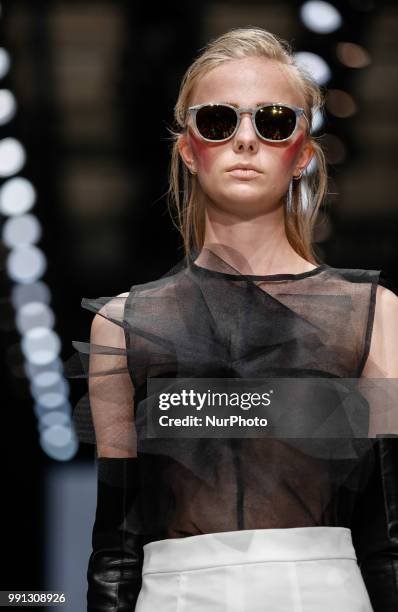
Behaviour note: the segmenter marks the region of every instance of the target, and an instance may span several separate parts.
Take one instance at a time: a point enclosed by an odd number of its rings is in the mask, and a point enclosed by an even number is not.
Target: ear
[[[313,156],[314,156],[315,150],[310,140],[307,140],[303,146],[300,153],[297,163],[295,167],[295,174],[298,173],[303,172],[310,162]]]
[[[178,140],[178,147],[179,153],[183,161],[187,167],[189,171],[194,172],[195,170],[195,162],[192,149],[190,143],[188,131],[185,131],[179,135]]]

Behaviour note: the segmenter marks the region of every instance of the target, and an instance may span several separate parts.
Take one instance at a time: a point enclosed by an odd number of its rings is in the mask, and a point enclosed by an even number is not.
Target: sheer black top
[[[76,353],[66,367],[70,375],[90,378],[94,383],[75,408],[74,419],[81,441],[95,443],[91,396],[99,396],[107,411],[101,422],[113,443],[123,448],[133,425],[135,429],[139,469],[135,485],[138,492],[130,511],[129,529],[158,539],[243,529],[318,526],[350,526],[357,495],[366,485],[374,467],[374,435],[389,433],[377,427],[377,415],[393,406],[391,389],[377,388],[378,401],[372,404],[375,395],[342,390],[341,381],[360,380],[370,347],[378,283],[396,290],[380,270],[342,269],[323,264],[302,274],[243,275],[220,257],[208,250],[204,265],[199,265],[191,258],[185,259],[160,279],[132,287],[126,295],[83,300],[81,305],[123,329],[126,348],[73,341]],[[318,419],[316,428],[301,429],[298,436],[221,437],[153,438],[147,436],[148,379],[201,378],[261,379],[265,377],[327,380],[340,385],[332,395],[311,396],[311,409]],[[354,415],[366,416],[364,423],[376,422],[373,434],[352,428],[341,435],[335,420]],[[134,388],[134,401],[123,403],[120,386],[127,375]],[[306,420],[304,402],[296,417],[301,423]]]

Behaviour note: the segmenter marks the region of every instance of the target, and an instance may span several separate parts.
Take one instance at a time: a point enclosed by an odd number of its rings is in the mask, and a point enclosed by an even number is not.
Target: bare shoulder
[[[391,324],[397,324],[398,310],[398,296],[390,289],[378,284],[376,294],[375,312],[374,323],[374,330],[376,334],[385,329],[387,330]]]
[[[363,374],[364,376],[385,377],[398,377],[398,363],[396,347],[398,340],[398,296],[391,289],[378,285],[376,293],[376,300],[373,326],[370,347],[368,358]]]
[[[376,295],[376,309],[382,310],[383,309],[398,309],[398,296],[395,292],[388,288],[378,284]]]
[[[122,324],[125,301],[130,292],[124,292],[115,296],[102,306],[95,315],[91,323],[90,340],[93,343],[105,346],[113,346],[125,348],[125,336]]]

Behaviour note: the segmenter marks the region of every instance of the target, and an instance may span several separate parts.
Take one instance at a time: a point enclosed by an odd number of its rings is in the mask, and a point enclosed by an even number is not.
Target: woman
[[[395,609],[398,599],[396,586],[398,542],[392,530],[393,516],[380,516],[387,508],[382,504],[372,510],[378,521],[385,520],[373,538],[385,552],[384,530],[389,529],[388,554],[368,574],[368,592],[359,567],[355,529],[369,510],[360,506],[378,469],[390,473],[389,500],[395,505],[393,459],[386,463],[393,441],[384,440],[383,461],[378,465],[378,446],[372,435],[386,432],[379,412],[371,404],[370,425],[365,434],[339,429],[351,408],[367,409],[361,395],[348,393],[342,403],[329,384],[356,379],[397,379],[398,367],[396,354],[398,298],[379,271],[335,269],[316,259],[311,246],[314,224],[327,187],[326,162],[320,145],[311,133],[313,114],[323,103],[318,85],[295,63],[288,44],[263,29],[249,27],[232,30],[208,44],[184,76],[174,112],[180,130],[173,133],[170,195],[174,196],[186,257],[178,266],[156,281],[136,286],[114,298],[82,301],[84,306],[95,312],[89,344],[73,343],[87,361],[90,389],[75,415],[82,439],[90,440],[90,409],[94,426],[98,460],[98,501],[88,573],[88,610],[236,611],[283,610],[352,612]],[[265,377],[294,379],[295,387],[316,377],[321,396],[305,393],[304,410],[291,420],[287,436],[180,435],[147,437],[154,389],[146,386],[147,379],[261,379]],[[377,594],[380,572],[390,567],[389,593]],[[183,173],[183,197],[179,196],[179,164]],[[373,562],[378,556],[377,543],[371,551]],[[286,396],[284,417],[291,416]]]

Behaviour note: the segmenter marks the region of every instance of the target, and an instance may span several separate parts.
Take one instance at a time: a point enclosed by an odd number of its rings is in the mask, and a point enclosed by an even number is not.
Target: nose
[[[242,148],[247,148],[253,150],[258,149],[259,140],[252,123],[251,116],[250,112],[245,112],[241,114],[241,121],[238,129],[235,135],[234,140],[234,145],[238,150]]]

